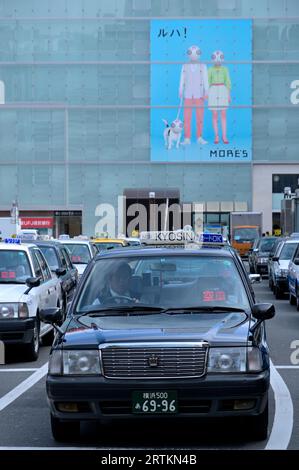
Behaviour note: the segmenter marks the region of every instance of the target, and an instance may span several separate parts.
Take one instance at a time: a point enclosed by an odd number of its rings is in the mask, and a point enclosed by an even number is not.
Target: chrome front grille
[[[188,343],[171,345],[167,343],[162,345],[138,345],[134,344],[130,345],[107,345],[101,348],[102,366],[104,376],[108,378],[142,378],[146,379],[157,378],[173,378],[200,377],[204,375],[206,371],[206,366],[208,346],[207,343],[200,343],[188,345]]]

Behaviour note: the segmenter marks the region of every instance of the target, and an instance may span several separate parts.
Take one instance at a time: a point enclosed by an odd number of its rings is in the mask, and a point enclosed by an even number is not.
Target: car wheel
[[[31,342],[27,345],[25,346],[25,350],[27,358],[30,361],[35,361],[37,360],[39,355],[40,339],[40,324],[38,319],[36,318]]]
[[[269,287],[272,292],[274,288],[273,280],[272,277],[269,276]]]
[[[250,421],[250,425],[251,437],[255,440],[259,441],[267,439],[268,435],[268,419],[269,416],[268,401],[264,410],[260,415],[252,417],[249,417]]]
[[[68,442],[74,440],[80,436],[80,421],[65,422],[55,417],[51,413],[51,426],[52,434],[55,440],[59,442]]]
[[[277,286],[274,287],[274,292],[273,290],[276,299],[278,299],[276,300],[282,299],[282,293],[279,287]]]
[[[289,301],[290,305],[296,305],[296,298],[294,298],[294,297],[290,292],[289,294]]]
[[[250,265],[250,274],[254,274],[255,273],[254,268],[254,267]]]
[[[42,344],[45,346],[51,346],[53,343],[55,336],[55,331],[53,327],[47,334],[42,337]]]
[[[299,310],[299,296],[298,298],[299,292],[298,295],[296,297],[296,306],[298,312]]]

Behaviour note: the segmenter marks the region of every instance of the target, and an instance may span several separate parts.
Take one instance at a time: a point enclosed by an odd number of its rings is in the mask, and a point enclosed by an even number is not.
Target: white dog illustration
[[[164,124],[165,123],[166,127],[163,133],[164,138],[165,146],[167,149],[171,149],[173,144],[176,142],[176,148],[179,148],[180,143],[182,135],[183,127],[183,123],[180,119],[176,119],[172,122],[170,126],[167,120],[163,119]]]

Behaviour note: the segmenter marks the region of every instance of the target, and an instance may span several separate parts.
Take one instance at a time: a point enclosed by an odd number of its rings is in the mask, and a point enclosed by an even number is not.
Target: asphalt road
[[[20,352],[7,351],[6,364],[0,367],[0,449],[25,448],[35,449],[59,447],[92,448],[112,450],[121,449],[204,449],[299,449],[299,314],[295,307],[289,305],[288,299],[276,301],[268,286],[268,281],[264,280],[259,284],[255,284],[255,288],[257,301],[274,302],[276,307],[276,317],[267,322],[267,332],[272,361],[275,367],[272,371],[271,378],[272,387],[270,395],[270,431],[268,440],[261,442],[254,442],[239,432],[239,427],[231,426],[223,422],[206,425],[191,426],[164,428],[159,425],[137,427],[133,430],[125,425],[115,428],[98,429],[92,425],[82,424],[80,440],[65,445],[56,443],[52,437],[49,419],[49,413],[45,390],[45,378],[49,347],[42,347],[38,362],[23,362]],[[297,348],[292,348],[297,340]]]

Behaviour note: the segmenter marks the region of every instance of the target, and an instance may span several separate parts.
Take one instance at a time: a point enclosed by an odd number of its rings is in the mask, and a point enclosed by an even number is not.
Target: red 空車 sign
[[[31,228],[36,228],[34,229],[43,228],[53,228],[53,218],[51,217],[22,217],[21,220],[21,227],[22,229]]]

